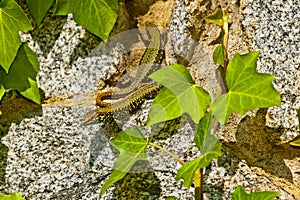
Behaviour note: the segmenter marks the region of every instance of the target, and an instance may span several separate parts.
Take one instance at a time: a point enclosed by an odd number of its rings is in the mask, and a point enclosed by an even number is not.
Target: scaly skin
[[[99,91],[96,97],[96,101],[98,108],[89,112],[83,117],[82,122],[83,125],[87,125],[92,123],[102,116],[104,116],[109,113],[127,108],[132,104],[137,101],[151,93],[159,89],[161,86],[160,84],[152,82],[148,83],[143,83],[143,81],[147,75],[156,59],[158,52],[160,48],[160,35],[159,31],[156,27],[152,27],[147,29],[151,36],[151,40],[147,49],[142,58],[140,65],[137,70],[135,80],[128,87],[124,88],[115,88],[105,91]],[[107,99],[111,99],[112,97],[117,100],[108,101]]]
[[[153,82],[152,82],[141,87],[129,95],[125,97],[115,101],[112,104],[105,107],[100,107],[96,109],[91,111],[84,116],[82,120],[82,125],[87,125],[92,123],[96,120],[102,115],[108,113],[110,113],[116,111],[121,110],[129,106],[134,102],[135,102],[153,92],[159,89],[160,89],[161,85],[157,83]]]

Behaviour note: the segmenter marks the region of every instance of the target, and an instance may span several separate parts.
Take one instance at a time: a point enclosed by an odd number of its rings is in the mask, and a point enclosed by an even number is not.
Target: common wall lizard
[[[147,49],[144,54],[135,74],[134,80],[129,86],[125,87],[114,87],[114,88],[98,92],[96,96],[96,104],[98,108],[89,112],[84,116],[82,120],[82,124],[85,125],[91,124],[98,120],[99,118],[108,116],[107,114],[124,109],[130,106],[135,102],[155,91],[156,91],[162,86],[159,84],[154,82],[144,81],[147,80],[147,76],[153,65],[156,59],[161,45],[160,34],[158,28],[154,27],[147,28],[147,29],[151,37],[150,42]]]

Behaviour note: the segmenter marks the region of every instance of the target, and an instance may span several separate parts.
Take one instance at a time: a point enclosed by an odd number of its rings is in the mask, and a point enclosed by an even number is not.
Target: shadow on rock
[[[286,159],[291,160],[295,158],[300,156],[300,150],[292,147],[289,144],[281,143],[280,136],[282,131],[279,129],[269,127],[265,125],[266,121],[266,117],[267,109],[259,109],[254,117],[247,116],[241,120],[237,130],[236,137],[236,143],[229,142],[222,145],[229,148],[232,154],[241,159],[245,160],[249,166],[254,167],[259,167],[267,172],[280,178],[284,178],[293,184],[293,179],[292,174],[290,170],[286,165],[284,161]]]
[[[137,161],[131,169],[132,173],[127,173],[124,178],[117,182],[115,186],[113,197],[115,197],[115,199],[158,199],[160,195],[161,191],[160,181],[152,169],[149,162],[147,161]]]

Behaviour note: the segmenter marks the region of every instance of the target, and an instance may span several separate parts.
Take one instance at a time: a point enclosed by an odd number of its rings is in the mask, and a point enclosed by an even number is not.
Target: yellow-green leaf
[[[98,36],[103,40],[107,40],[110,33],[117,19],[118,15],[118,0],[61,0],[57,0],[56,15],[65,15],[69,13],[72,13],[75,21],[84,27],[89,31],[94,34]]]
[[[168,200],[176,200],[178,199],[174,196],[169,196],[165,199]]]
[[[115,183],[125,177],[125,176],[127,172],[116,170],[114,169],[111,174],[110,176],[105,182],[101,188],[100,192],[100,196],[102,196],[108,188],[112,186]]]
[[[5,88],[3,87],[4,86],[0,84],[0,103],[2,98],[3,97],[5,92]],[[0,110],[0,115],[2,115],[2,113]]]
[[[213,159],[221,155],[221,147],[220,143],[217,138],[213,135],[211,133],[211,128],[212,122],[211,118],[212,116],[211,112],[209,112],[200,120],[197,131],[196,131],[194,140],[201,154],[199,158],[197,158],[187,163],[181,167],[178,171],[176,178],[177,180],[181,178],[185,179],[184,180],[184,186],[188,189],[191,185],[193,181],[194,175],[197,169],[203,168],[209,165],[212,160]]]
[[[39,65],[36,54],[29,48],[27,43],[24,43],[20,48],[16,57],[10,69],[8,75],[1,67],[0,72],[0,84],[4,86],[5,89],[17,89],[22,95],[40,105],[40,96],[38,86],[36,80],[36,75],[39,70]]]
[[[14,59],[21,44],[19,33],[20,31],[24,31],[31,30],[33,28],[30,23],[23,11],[17,3],[13,0],[2,0],[0,3],[0,56],[1,54],[0,60],[0,64],[5,70],[7,74],[10,66]]]
[[[40,24],[42,20],[45,16],[47,12],[53,3],[54,0],[26,0],[28,6],[30,10],[31,15],[32,15],[35,20],[38,26]]]
[[[121,151],[125,151],[133,153],[140,153],[143,151],[145,151],[145,147],[147,146],[148,142],[143,136],[139,129],[135,127],[133,128],[131,128],[124,131],[119,132],[115,138],[111,141],[111,143],[117,150]]]
[[[5,89],[3,85],[1,83],[0,88],[0,102],[5,92]]]
[[[223,44],[219,44],[215,50],[214,49],[213,55],[213,59],[215,64],[220,64],[223,68],[224,66],[224,58],[225,60],[224,53],[224,48]]]
[[[151,108],[147,124],[149,126],[161,122],[169,120],[174,119],[181,116],[182,114],[187,113],[195,123],[198,123],[201,118],[203,117],[210,102],[210,97],[208,93],[203,89],[195,85],[193,81],[191,76],[184,66],[177,64],[164,68],[159,70],[148,76],[155,81],[161,83],[164,87],[159,93],[155,99]]]
[[[230,200],[273,200],[275,197],[280,195],[280,193],[279,192],[267,191],[253,192],[249,194],[245,192],[242,186],[238,186],[235,190],[232,196],[232,199]]]
[[[105,182],[100,191],[100,195],[103,195],[106,190],[115,183],[124,177],[131,168],[136,161],[141,160],[146,160],[146,149],[148,142],[142,135],[138,128],[131,128],[124,131],[119,132],[115,138],[110,142],[120,153],[116,161],[115,162],[114,169],[111,175]]]
[[[223,26],[223,13],[221,9],[216,9],[213,13],[204,18],[206,22],[212,23],[216,24],[220,26]]]
[[[256,72],[256,65],[257,59],[260,53],[259,51],[254,51],[244,55],[236,54],[229,64],[227,69],[226,76],[226,81],[227,87],[229,91],[228,93],[218,97],[212,106],[213,113],[223,125],[232,113],[236,112],[242,115],[247,111],[251,109],[258,108],[265,108],[273,106],[277,106],[281,105],[280,97],[277,91],[273,88],[272,82],[275,78],[275,76],[269,74],[261,73]]]
[[[13,193],[8,195],[6,194],[0,194],[0,199],[3,200],[25,200],[22,196],[21,194],[15,192]]]

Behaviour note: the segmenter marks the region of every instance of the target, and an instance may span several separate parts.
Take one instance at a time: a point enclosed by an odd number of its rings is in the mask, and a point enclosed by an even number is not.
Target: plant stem
[[[186,163],[183,161],[175,155],[170,152],[162,147],[154,143],[150,142],[149,141],[149,145],[153,146],[161,150],[167,154],[174,158],[182,165],[183,165]]]
[[[224,57],[224,65],[223,67],[219,67],[218,69],[220,73],[222,81],[220,84],[222,90],[220,93],[220,95],[228,92],[228,89],[226,85],[226,75],[227,67],[229,63],[228,50],[229,29],[228,19],[229,17],[228,11],[229,7],[226,8],[221,11],[223,12],[222,19],[223,24],[222,27],[222,31],[224,34],[222,40],[223,51]]]
[[[203,169],[201,168],[202,169],[197,169],[195,172],[194,178],[195,192],[194,196],[196,200],[202,200],[204,199],[203,194]]]
[[[229,35],[228,30],[229,32],[228,20],[229,16],[228,15],[228,11],[229,7],[228,7],[224,9],[223,10],[223,19],[222,17],[223,22],[223,26],[222,28],[224,32],[223,42],[224,50],[224,66],[226,72],[226,70],[229,62],[228,53],[228,41]]]

